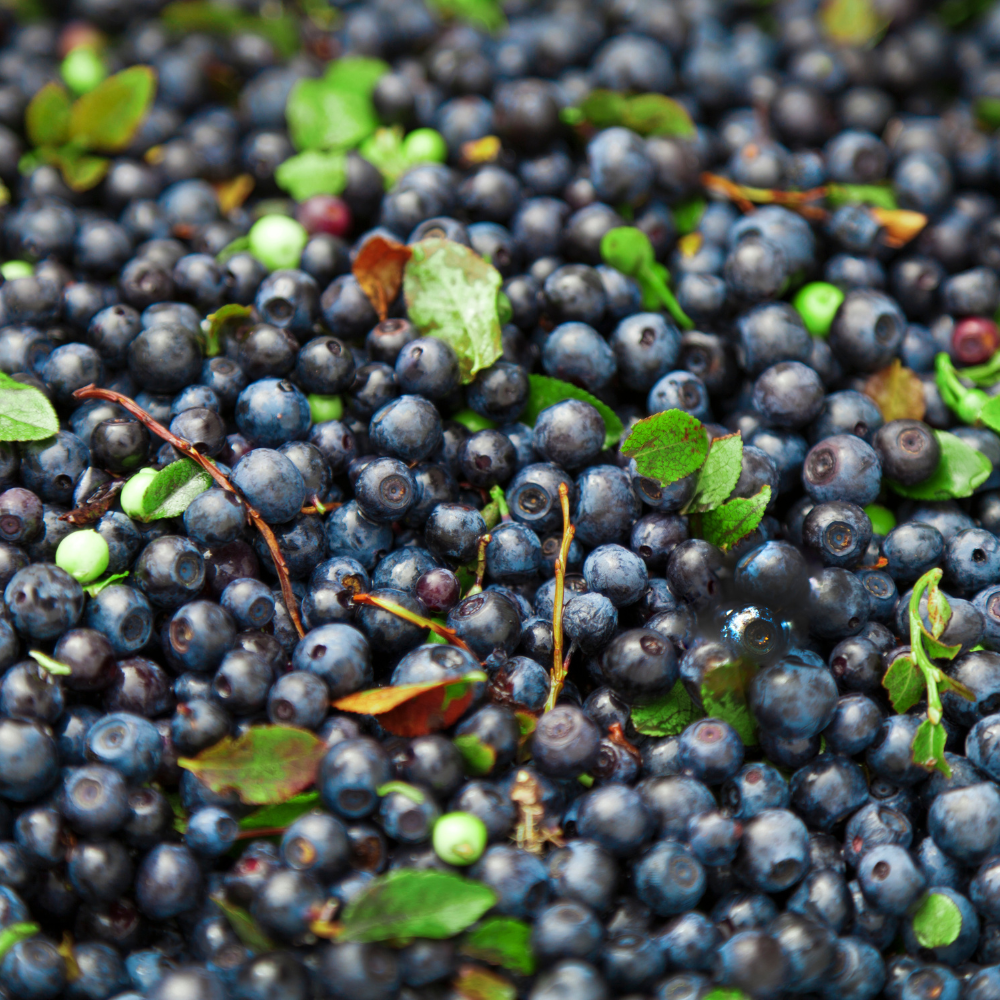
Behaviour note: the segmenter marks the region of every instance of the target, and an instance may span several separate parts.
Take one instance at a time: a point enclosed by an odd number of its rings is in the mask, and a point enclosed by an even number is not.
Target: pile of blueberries
[[[61,421],[54,437],[0,447],[0,1000],[981,1000],[1000,999],[1000,436],[946,406],[934,369],[942,352],[961,370],[1000,349],[1000,150],[986,123],[1000,96],[1000,4],[786,0],[507,0],[507,26],[493,34],[418,0],[344,0],[326,20],[300,10],[301,48],[289,58],[253,28],[282,5],[240,3],[247,18],[232,31],[171,33],[149,1],[77,0],[0,8],[0,176],[11,196],[1,211],[0,371],[46,394]],[[448,162],[416,165],[391,185],[356,151],[347,152],[344,190],[295,203],[276,186],[275,169],[293,154],[284,108],[294,84],[345,53],[386,60],[372,100],[383,125],[437,130]],[[407,244],[436,235],[473,248],[500,272],[509,309],[500,358],[463,385],[455,349],[416,328],[400,295],[382,321],[350,268],[356,251],[375,232]],[[148,64],[157,71],[156,103],[98,186],[72,191],[56,165],[24,160],[26,102],[58,75],[73,38],[99,34],[106,69]],[[630,427],[653,413],[678,408],[701,420],[710,439],[740,432],[744,446],[734,498],[772,491],[764,520],[727,551],[701,538],[687,488],[663,488],[606,440],[603,413],[583,399],[559,399],[526,424],[533,374],[585,388]],[[470,960],[454,938],[357,943],[316,936],[383,873],[405,869],[458,872],[493,889],[496,915],[529,924],[533,974]],[[255,808],[177,764],[261,724],[309,729],[326,742],[312,809],[287,827],[246,838],[240,824]],[[882,678],[911,648],[910,591],[936,567],[952,613],[940,641],[962,649],[939,666],[973,696],[943,695],[946,769],[915,764],[912,744],[929,702],[895,712]],[[238,490],[205,489],[180,516],[148,520],[114,481],[178,460],[178,451],[117,402],[73,396],[90,383],[122,394],[216,463]],[[484,670],[456,724],[419,737],[393,736],[375,717],[335,710],[333,701],[378,686],[432,682]],[[927,222],[907,239],[887,238],[886,217],[852,203],[814,219],[776,203],[750,210],[703,187],[706,171],[757,190],[874,185]],[[697,126],[686,138],[566,124],[591,89],[673,96]],[[643,306],[640,285],[602,261],[601,237],[626,224],[645,232],[693,329]],[[942,430],[989,459],[988,479],[928,500],[900,496],[940,472]],[[269,271],[266,252],[222,252],[261,219],[296,220],[308,236],[297,267]],[[571,524],[563,619],[569,678],[549,711],[557,567],[564,526],[559,487],[567,489]],[[218,354],[207,354],[204,319],[228,303],[253,307],[251,322],[225,327]],[[266,538],[250,524],[242,495],[274,530],[297,607],[288,608]],[[924,417],[885,418],[870,379],[899,362],[907,391],[876,394],[884,407],[916,406]],[[447,623],[465,644],[430,643],[428,630],[359,594]],[[473,854],[450,851],[438,819],[448,813],[459,840],[485,835]],[[469,963],[502,977],[484,994],[456,979]],[[836,17],[875,20],[866,38],[830,34]],[[703,694],[715,671],[731,682],[706,712]],[[61,542],[85,529],[89,540],[56,562]],[[253,192],[235,208],[229,196],[241,174]],[[792,303],[804,282],[824,282],[820,294]]]

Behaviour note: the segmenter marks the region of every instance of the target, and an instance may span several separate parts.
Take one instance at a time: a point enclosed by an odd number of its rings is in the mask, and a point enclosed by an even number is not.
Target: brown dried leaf
[[[357,254],[352,265],[352,272],[382,321],[386,319],[390,304],[394,301],[402,287],[404,268],[412,255],[412,250],[407,246],[391,239],[376,235],[367,240]]]
[[[108,511],[125,483],[125,479],[117,479],[103,484],[89,496],[82,505],[58,517],[63,520],[75,526],[84,526],[94,523]]]
[[[922,420],[925,414],[925,401],[923,383],[913,371],[903,366],[901,360],[896,357],[890,365],[869,377],[864,386],[864,393],[876,402],[886,422],[899,419],[911,419]]]
[[[868,211],[884,229],[883,242],[891,248],[899,248],[905,245],[917,236],[927,224],[928,220],[927,216],[922,213],[909,210],[898,209],[892,210],[875,207],[869,207]]]

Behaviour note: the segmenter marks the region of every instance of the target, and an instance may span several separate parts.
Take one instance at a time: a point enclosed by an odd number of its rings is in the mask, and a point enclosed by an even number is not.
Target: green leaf
[[[213,903],[222,911],[233,930],[242,943],[250,950],[257,953],[264,953],[274,950],[275,946],[248,911],[237,905],[230,903],[222,894],[211,897]]]
[[[235,6],[203,0],[178,0],[165,6],[160,16],[165,25],[177,32],[187,34],[197,32],[228,37],[238,32],[252,33],[268,39],[285,58],[291,55],[299,48],[300,40],[298,18],[289,14],[282,14],[275,17],[259,17],[245,13]]]
[[[180,758],[177,764],[193,773],[215,793],[236,790],[242,802],[247,804],[264,805],[284,802],[313,785],[318,765],[326,750],[325,744],[314,733],[296,728],[276,726],[255,726],[236,738],[227,737],[201,752],[194,758]]]
[[[635,459],[638,473],[654,480],[662,486],[666,486],[698,470],[704,462],[709,450],[708,437],[700,421],[683,410],[672,409],[657,413],[636,423],[621,446],[622,455]]]
[[[743,446],[741,434],[737,433],[713,439],[706,459],[699,472],[694,496],[685,509],[690,512],[702,512],[714,509],[720,505],[730,496],[741,474]]]
[[[39,925],[28,922],[22,922],[9,925],[0,931],[0,961],[14,945],[35,935],[40,931]]]
[[[888,21],[879,14],[871,0],[826,0],[820,10],[820,21],[826,34],[830,40],[838,44],[857,46],[864,46],[873,42],[886,28]]]
[[[686,108],[676,100],[659,93],[649,93],[630,97],[626,102],[621,124],[643,136],[665,136],[683,138],[693,137],[696,133],[695,126]]]
[[[939,587],[937,577],[930,582],[927,591],[927,616],[930,627],[930,637],[935,640],[939,639],[952,615],[951,608],[946,596]]]
[[[72,668],[66,664],[51,657],[46,654],[39,651],[32,650],[27,653],[32,658],[44,669],[49,673],[56,676],[70,676],[72,673]]]
[[[323,79],[329,85],[343,91],[353,92],[367,96],[372,94],[380,78],[391,70],[389,64],[377,58],[362,56],[345,56],[328,64]]]
[[[495,893],[488,886],[450,873],[428,870],[398,869],[375,878],[348,906],[342,917],[343,931],[338,937],[339,941],[371,942],[420,937],[440,939],[454,936],[480,919],[498,901]]]
[[[225,333],[230,331],[235,332],[252,322],[253,311],[252,307],[232,303],[223,306],[214,312],[208,315],[202,323],[203,349],[206,356],[213,357],[219,354],[222,349],[222,338]]]
[[[706,200],[700,196],[695,196],[674,206],[672,212],[674,223],[678,233],[681,236],[687,235],[696,230],[704,213],[706,206]]]
[[[279,165],[274,174],[277,185],[292,196],[297,201],[303,201],[316,194],[338,195],[344,190],[347,180],[347,162],[345,153],[338,150],[327,152],[310,149],[289,158]]]
[[[90,190],[103,180],[110,167],[110,161],[106,157],[79,153],[73,146],[65,146],[56,154],[55,161],[59,166],[64,182],[73,190],[79,192]]]
[[[459,947],[462,955],[504,967],[524,975],[531,975],[535,970],[535,960],[531,947],[531,928],[529,924],[512,918],[496,917],[485,920],[466,934]]]
[[[638,733],[655,737],[672,736],[680,733],[691,723],[702,717],[703,713],[690,697],[682,681],[678,680],[670,691],[666,694],[634,703],[631,711],[631,720]]]
[[[858,204],[869,205],[889,210],[897,210],[899,206],[894,191],[889,183],[868,185],[858,184],[827,184],[826,189],[826,201],[830,206],[835,208],[848,204]]]
[[[129,571],[119,573],[111,574],[91,583],[82,585],[83,591],[91,597],[95,597],[105,588],[129,576]]]
[[[0,371],[0,441],[22,441],[43,440],[55,434],[59,428],[59,421],[54,409],[44,393],[34,387],[17,381]]]
[[[401,126],[397,125],[389,128],[380,128],[371,136],[364,141],[359,148],[359,153],[377,168],[383,176],[387,188],[392,186],[411,164],[405,153],[403,143],[404,134]]]
[[[302,816],[320,805],[320,796],[318,791],[312,790],[294,796],[282,803],[264,806],[241,818],[238,824],[241,831],[247,831],[285,829]]]
[[[993,431],[1000,433],[1000,396],[994,396],[985,403],[979,413],[979,420]],[[992,372],[984,384],[991,386],[996,383],[1000,373]],[[967,374],[975,369],[967,369],[960,372],[963,377],[976,379]],[[990,367],[989,362],[979,368],[986,369]]]
[[[196,496],[210,488],[213,482],[213,478],[191,459],[183,458],[168,465],[157,473],[143,495],[142,499],[143,519],[147,521],[182,515]]]
[[[498,0],[428,0],[427,6],[443,18],[459,20],[475,26],[479,26],[492,33],[498,32],[505,28],[507,23],[503,10]]]
[[[355,147],[378,128],[379,122],[370,98],[366,93],[341,88],[325,79],[299,79],[290,92],[285,111],[291,137],[296,149],[303,150],[349,149]]]
[[[751,1000],[742,990],[735,987],[717,986],[704,995],[703,1000]]]
[[[106,79],[94,89],[81,97],[74,103],[70,114],[69,132],[73,141],[86,149],[111,153],[120,151],[128,146],[152,104],[156,88],[156,75],[152,68],[145,66],[133,66]]]
[[[958,937],[962,928],[961,910],[953,900],[941,893],[929,892],[911,919],[914,935],[922,947],[931,949],[951,945]]]
[[[464,1000],[517,1000],[518,990],[509,980],[487,969],[473,965],[465,965],[460,968],[454,984],[453,995]]]
[[[391,781],[381,785],[376,788],[376,792],[378,796],[383,797],[395,793],[400,794],[416,804],[421,804],[426,801],[426,795],[420,789],[413,785],[402,781]]]
[[[526,406],[519,419],[529,426],[533,427],[542,411],[552,405],[565,399],[576,399],[589,403],[599,411],[604,421],[606,431],[604,444],[604,448],[610,448],[619,441],[624,430],[623,423],[610,407],[583,389],[564,381],[546,376],[533,374],[529,376],[530,389]]]
[[[757,745],[757,728],[756,721],[747,703],[747,691],[757,669],[751,664],[738,659],[730,663],[719,665],[706,673],[702,681],[700,693],[705,715],[725,721],[734,728],[746,746]]]
[[[911,751],[914,763],[928,770],[938,769],[947,776],[951,776],[951,770],[945,758],[944,753],[947,736],[944,726],[940,723],[934,724],[929,719],[925,719],[918,728],[913,740]]]
[[[926,692],[926,683],[923,673],[917,668],[911,656],[897,656],[883,677],[882,684],[887,691],[896,714],[904,714],[924,697]]]
[[[404,270],[404,292],[409,316],[423,335],[435,336],[449,343],[458,356],[462,383],[469,384],[478,371],[488,367],[502,355],[501,329],[498,318],[497,295],[502,279],[498,271],[470,248],[442,237],[434,237],[418,241],[412,248],[413,253]]]
[[[481,740],[474,734],[459,735],[452,740],[462,756],[466,773],[472,776],[479,777],[490,773],[495,765],[497,755],[495,749]]]
[[[978,97],[973,103],[973,115],[977,122],[985,126],[988,130],[993,131],[1000,127],[1000,97]]]
[[[695,516],[698,522],[697,529],[701,537],[725,551],[730,549],[757,527],[764,515],[771,496],[771,488],[766,485],[761,487],[760,492],[749,498],[734,498],[717,508]]]
[[[72,103],[69,94],[61,84],[51,81],[37,91],[25,110],[25,129],[29,140],[33,146],[61,146],[68,140],[70,113]]]
[[[987,480],[992,472],[992,464],[988,458],[955,435],[945,431],[934,430],[941,449],[941,457],[937,467],[930,477],[919,484],[906,486],[887,478],[883,480],[898,494],[911,499],[938,501],[969,496]]]
[[[225,264],[231,257],[239,253],[248,252],[250,248],[250,241],[249,236],[245,235],[236,238],[220,250],[216,255],[216,261],[221,264]]]
[[[955,658],[961,650],[961,643],[951,646],[944,644],[932,637],[922,625],[922,643],[928,656],[933,659],[942,658],[950,660]]]
[[[588,122],[597,129],[603,129],[621,124],[624,115],[627,102],[627,97],[621,92],[602,89],[596,89],[591,91],[579,106],[578,110],[584,120]]]

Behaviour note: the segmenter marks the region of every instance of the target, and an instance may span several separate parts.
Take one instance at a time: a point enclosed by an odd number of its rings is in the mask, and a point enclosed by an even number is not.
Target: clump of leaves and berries
[[[74,191],[85,191],[97,185],[109,170],[110,162],[106,154],[119,153],[128,147],[152,105],[156,88],[156,74],[149,66],[132,66],[106,79],[97,86],[74,101],[65,87],[57,82],[49,82],[35,94],[25,111],[25,126],[28,139],[35,148],[24,155],[18,165],[21,172],[27,174],[43,163],[58,167],[67,185]]]

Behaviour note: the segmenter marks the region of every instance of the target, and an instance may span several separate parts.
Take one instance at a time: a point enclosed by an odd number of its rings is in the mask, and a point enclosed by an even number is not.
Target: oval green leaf
[[[48,146],[57,147],[63,145],[68,139],[70,112],[72,104],[69,94],[61,84],[51,81],[37,91],[25,110],[25,128],[29,141],[35,146]]]
[[[70,114],[69,131],[73,143],[85,149],[108,153],[117,152],[128,146],[152,104],[156,88],[156,74],[150,66],[131,66],[108,78],[74,103]]]
[[[671,736],[679,734],[691,723],[705,715],[692,700],[682,681],[678,680],[668,693],[633,704],[631,714],[631,720],[636,730],[642,734],[657,737]]]
[[[280,188],[288,193],[297,201],[303,201],[312,196],[319,194],[338,195],[343,191],[347,180],[347,166],[346,155],[340,151],[325,152],[316,150],[307,150],[284,161],[275,171],[275,181]]]
[[[485,920],[467,933],[458,949],[463,955],[507,968],[524,975],[530,975],[534,972],[536,963],[531,947],[531,926],[523,921],[504,917],[497,917]]]
[[[955,435],[941,430],[934,430],[941,449],[941,458],[933,474],[922,482],[909,487],[888,478],[884,480],[897,494],[912,499],[938,501],[969,496],[988,479],[992,471],[992,464],[988,458]]]
[[[771,496],[771,488],[766,485],[761,487],[760,492],[749,498],[733,498],[721,506],[701,514],[691,515],[693,525],[698,536],[724,550],[728,550],[758,526],[764,515]]]
[[[576,399],[590,404],[598,410],[604,422],[606,430],[604,448],[610,448],[620,440],[624,430],[623,423],[610,407],[585,390],[565,381],[541,375],[531,374],[529,378],[530,388],[528,399],[525,409],[518,419],[529,426],[533,427],[542,411],[552,405],[565,399]]]
[[[148,521],[182,515],[196,496],[210,488],[213,482],[213,478],[191,459],[184,458],[170,464],[157,473],[143,495],[142,502],[144,520]]]
[[[343,89],[325,79],[300,79],[290,92],[285,111],[291,139],[298,150],[345,150],[356,146],[376,130],[380,124],[369,96],[365,93],[350,89]]]
[[[342,918],[343,930],[337,940],[344,941],[372,942],[417,937],[440,939],[452,937],[476,922],[496,903],[497,897],[488,886],[447,872],[398,869],[376,878],[348,906]]]
[[[55,434],[59,428],[58,418],[52,405],[44,394],[35,387],[17,381],[0,371],[0,441],[22,441],[43,440]]]
[[[678,408],[657,413],[635,424],[621,447],[622,454],[635,459],[638,474],[654,480],[662,486],[666,486],[698,470],[704,462],[709,450],[708,438],[701,421]]]

